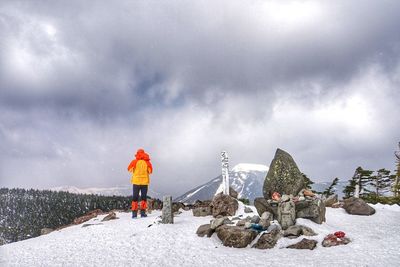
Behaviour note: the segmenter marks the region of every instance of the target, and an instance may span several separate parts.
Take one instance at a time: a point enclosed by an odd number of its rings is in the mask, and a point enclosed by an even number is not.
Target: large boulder
[[[312,240],[304,238],[301,241],[295,244],[289,246],[286,248],[297,249],[306,249],[313,250],[316,246],[318,242],[316,240]]]
[[[253,248],[264,249],[269,249],[273,248],[276,244],[281,235],[279,230],[274,230],[269,233],[265,233],[258,239],[257,243],[253,245]]]
[[[309,219],[316,223],[321,224],[326,221],[325,215],[326,213],[326,209],[323,201],[319,199],[307,199],[300,201],[296,202],[295,207],[296,205],[296,218],[304,218]]]
[[[234,198],[237,199],[238,197],[238,192],[231,187],[229,187],[229,195]]]
[[[272,161],[265,179],[263,189],[264,198],[271,199],[273,193],[276,192],[280,193],[282,195],[284,194],[296,196],[305,186],[305,180],[302,174],[290,154],[278,148]]]
[[[213,217],[216,217],[220,215],[223,216],[234,216],[238,208],[238,201],[232,197],[231,196],[220,193],[213,198],[213,199],[210,205],[212,208],[212,213]]]
[[[257,232],[240,227],[236,226],[232,226],[222,225],[216,229],[216,232],[218,237],[222,242],[224,246],[239,248],[243,248],[248,246],[257,236]]]
[[[359,198],[351,197],[352,198],[345,199],[344,202],[343,208],[345,209],[347,213],[354,215],[365,215],[367,216],[372,215],[375,213],[375,209],[368,205],[366,202]]]
[[[278,202],[265,199],[264,197],[258,197],[260,198],[255,198],[254,203],[254,207],[255,205],[257,212],[261,217],[264,212],[268,212],[272,214],[273,215],[272,218],[277,218],[278,214]]]

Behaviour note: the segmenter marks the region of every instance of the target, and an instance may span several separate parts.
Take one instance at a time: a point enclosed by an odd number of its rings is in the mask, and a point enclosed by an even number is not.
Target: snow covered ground
[[[154,212],[147,218],[132,220],[129,213],[118,213],[120,219],[101,223],[102,215],[86,223],[97,224],[88,227],[74,226],[39,237],[6,245],[0,247],[0,266],[139,266],[215,266],[375,266],[399,266],[400,258],[400,206],[374,205],[377,211],[375,215],[369,217],[349,215],[342,209],[335,209],[327,208],[327,222],[321,225],[316,224],[308,220],[299,219],[298,224],[306,225],[314,229],[319,235],[311,238],[321,241],[326,234],[340,230],[345,232],[353,240],[349,245],[327,248],[322,247],[320,242],[315,250],[305,250],[285,249],[285,247],[302,239],[280,239],[276,247],[269,250],[261,250],[250,248],[239,249],[224,247],[215,234],[210,238],[200,238],[195,233],[199,225],[210,222],[211,217],[193,217],[191,212],[185,212],[175,217],[175,224],[171,225],[154,224],[149,226],[156,221],[161,212]],[[243,205],[238,212],[243,213]]]

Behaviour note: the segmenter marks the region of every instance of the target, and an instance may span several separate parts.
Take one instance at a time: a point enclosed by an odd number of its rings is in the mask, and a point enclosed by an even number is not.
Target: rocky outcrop
[[[215,196],[212,201],[210,205],[212,208],[212,213],[213,217],[216,217],[220,215],[223,216],[234,216],[238,208],[238,201],[232,197],[231,196],[220,193]]]
[[[211,237],[214,232],[214,229],[211,229],[211,225],[209,224],[205,224],[203,225],[202,225],[197,229],[196,234],[200,237],[205,237],[203,236]]]
[[[367,216],[372,215],[375,213],[375,209],[368,205],[366,202],[359,198],[351,197],[352,198],[345,199],[344,202],[343,208],[345,209],[347,213],[354,215],[363,215]]]
[[[318,242],[316,240],[312,240],[304,238],[301,241],[295,244],[289,246],[286,248],[297,249],[306,249],[313,250],[316,246]]]
[[[270,249],[274,247],[281,236],[280,231],[278,230],[274,230],[269,233],[265,233],[258,239],[256,244],[253,245],[253,248],[262,249]]]
[[[316,223],[321,224],[326,221],[325,215],[326,211],[325,205],[324,204],[322,200],[316,199],[307,199],[300,201],[296,202],[296,218],[304,218],[309,219]]]
[[[271,198],[273,193],[277,192],[281,194],[292,195],[296,195],[303,189],[305,185],[305,181],[303,176],[290,154],[280,149],[277,149],[275,156],[271,163],[270,167],[264,182],[263,190],[264,198],[269,199]]]
[[[239,248],[243,248],[248,246],[256,237],[257,236],[257,232],[240,227],[236,226],[231,226],[223,225],[219,227],[218,227],[216,231],[218,237],[222,242],[224,246]]]

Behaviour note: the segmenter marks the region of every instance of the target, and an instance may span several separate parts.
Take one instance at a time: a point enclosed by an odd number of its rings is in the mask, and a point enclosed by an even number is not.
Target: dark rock
[[[285,237],[292,238],[296,238],[301,235],[309,236],[313,236],[317,235],[311,228],[301,225],[293,225],[284,231],[283,236]]]
[[[118,219],[115,212],[108,212],[110,213],[101,220],[103,221],[107,221],[111,220]]]
[[[321,224],[326,221],[325,215],[326,211],[325,205],[324,204],[322,200],[316,199],[304,199],[306,200],[299,201],[295,203],[296,214],[296,218],[304,218],[309,219],[316,223]]]
[[[250,222],[255,224],[259,223],[260,219],[260,217],[256,215],[255,215],[251,218]]]
[[[330,234],[326,236],[322,242],[322,246],[324,247],[328,247],[341,245],[345,245],[351,242],[351,241],[349,238],[345,237],[339,238],[332,234]]]
[[[193,208],[192,210],[193,216],[200,217],[202,217],[212,215],[212,208],[210,207],[196,207],[198,208]]]
[[[229,195],[234,198],[237,199],[238,197],[238,192],[236,191],[231,187],[229,187]]]
[[[211,205],[212,209],[212,213],[213,217],[217,217],[218,215],[227,216],[234,216],[238,208],[238,201],[230,196],[220,193],[215,196],[210,205]]]
[[[273,218],[277,218],[278,212],[278,202],[273,201],[269,201],[266,199],[262,197],[258,198],[257,197],[254,201],[254,205],[259,215],[262,216],[263,213],[267,211],[273,214]]]
[[[335,194],[330,196],[324,201],[325,206],[328,207],[332,207],[332,205],[338,202],[338,196],[339,195]]]
[[[270,221],[265,219],[260,219],[259,224],[260,225],[261,225],[264,230],[268,229],[268,228],[270,225]]]
[[[200,237],[205,237],[203,236],[211,237],[214,232],[214,231],[215,230],[211,229],[211,225],[209,224],[206,224],[202,225],[197,229],[196,234]]]
[[[282,196],[284,194],[291,195],[297,195],[305,186],[305,181],[303,176],[290,154],[280,149],[277,149],[275,156],[271,163],[270,167],[264,182],[263,190],[264,198],[269,200],[274,192],[279,192]]]
[[[249,207],[245,206],[244,208],[244,212],[247,213],[251,213],[254,211]]]
[[[41,228],[40,235],[45,235],[50,233],[54,231],[54,229],[50,228],[43,228],[42,230]]]
[[[344,202],[343,208],[345,209],[347,213],[354,215],[363,215],[367,216],[372,215],[375,213],[375,209],[370,206],[363,200],[359,198],[351,197],[352,198],[345,199]]]
[[[257,232],[251,230],[240,228],[242,227],[232,226],[223,225],[219,227],[218,227],[216,231],[218,237],[222,242],[224,246],[239,248],[243,248],[248,246],[256,237],[258,235]]]
[[[179,202],[173,202],[172,205],[172,211],[173,213],[177,213],[181,208],[184,209],[185,205],[183,203]]]
[[[253,248],[264,249],[269,249],[273,248],[276,244],[281,235],[279,230],[274,230],[269,233],[265,233],[258,239],[257,243],[253,245]]]
[[[242,227],[246,225],[244,224],[248,221],[245,219],[241,220],[239,220],[236,225],[237,226],[241,226]]]
[[[295,244],[289,246],[286,248],[297,249],[306,249],[313,250],[316,246],[318,242],[316,240],[312,240],[304,238],[301,241]]]

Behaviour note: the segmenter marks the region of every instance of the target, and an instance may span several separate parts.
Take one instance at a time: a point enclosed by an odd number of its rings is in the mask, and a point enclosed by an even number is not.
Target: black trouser
[[[133,195],[132,199],[135,203],[136,202],[139,200],[139,191],[141,196],[141,201],[147,201],[147,197],[148,185],[137,185],[133,184]]]

